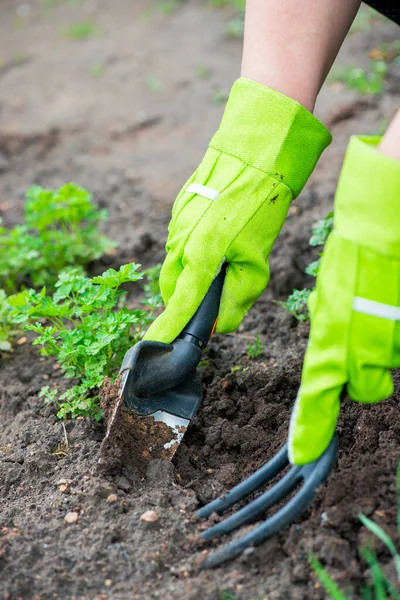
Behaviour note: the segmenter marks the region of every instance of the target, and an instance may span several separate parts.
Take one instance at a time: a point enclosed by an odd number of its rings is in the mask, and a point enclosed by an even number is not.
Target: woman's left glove
[[[379,138],[354,138],[349,144],[335,199],[334,228],[327,241],[317,279],[316,289],[310,296],[311,332],[305,358],[300,390],[292,414],[289,433],[289,457],[292,464],[304,464],[315,460],[324,452],[333,436],[340,408],[340,395],[345,385],[350,398],[358,402],[374,403],[386,398],[394,391],[389,369],[400,367],[400,163],[380,153],[376,148]]]

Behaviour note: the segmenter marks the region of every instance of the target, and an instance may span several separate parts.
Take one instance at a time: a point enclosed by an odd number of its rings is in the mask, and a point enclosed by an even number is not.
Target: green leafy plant
[[[347,87],[363,95],[377,95],[382,93],[388,68],[387,64],[384,60],[378,61],[370,60],[368,69],[364,69],[360,67],[348,66],[334,68],[331,72],[328,79],[331,82],[341,82]]]
[[[160,82],[158,78],[153,75],[151,75],[147,77],[147,84],[151,92],[155,93],[159,93],[163,92],[164,88],[163,84]]]
[[[228,7],[232,7],[236,8],[236,10],[244,12],[245,8],[245,0],[208,0],[208,4],[213,7],[216,8],[220,8],[228,6]]]
[[[174,12],[181,6],[182,2],[182,0],[158,0],[157,3],[157,8],[159,12],[166,16],[170,15]]]
[[[139,308],[130,310],[125,306],[126,291],[120,289],[122,284],[139,281],[142,277],[137,264],[127,264],[120,267],[119,271],[108,269],[102,275],[90,279],[83,274],[82,269],[70,268],[60,273],[54,294],[48,296],[44,287],[40,292],[30,289],[9,297],[8,301],[12,307],[11,315],[12,321],[37,334],[32,344],[39,345],[43,356],[55,356],[64,373],[65,377],[77,380],[76,384],[60,395],[57,389],[46,386],[40,395],[50,402],[56,401],[59,406],[59,418],[91,415],[99,421],[101,414],[98,399],[98,390],[101,386],[106,375],[112,377],[117,374],[124,354],[139,338],[143,330],[153,318],[152,311],[145,311]]]
[[[10,339],[13,333],[13,327],[12,322],[10,317],[11,307],[7,300],[7,296],[4,290],[0,289],[0,352],[7,352],[11,350],[11,344]]]
[[[102,77],[105,73],[106,65],[104,62],[96,62],[91,66],[89,71],[92,76],[98,78]]]
[[[209,77],[211,73],[211,68],[204,64],[199,64],[196,68],[196,74],[199,79],[205,79]]]
[[[285,302],[278,302],[277,304],[281,306],[294,317],[301,322],[309,320],[310,315],[308,310],[307,303],[308,298],[312,290],[308,289],[299,290],[295,289]]]
[[[143,273],[144,278],[142,286],[144,293],[144,297],[141,302],[148,307],[153,311],[157,309],[162,303],[161,290],[160,292],[159,280],[161,268],[161,263],[147,269]]]
[[[375,551],[369,547],[363,547],[359,550],[361,555],[369,566],[371,581],[361,589],[361,598],[364,600],[400,600],[400,592],[398,586],[400,582],[400,555],[396,549],[396,545],[387,533],[375,522],[364,515],[360,514],[360,519],[363,525],[377,538],[384,544],[390,553],[394,560],[398,580],[395,585],[384,572],[380,565]],[[315,556],[311,555],[308,558],[311,565],[328,594],[334,600],[349,600],[349,595],[343,593],[320,562]],[[397,523],[398,533],[400,536],[400,463],[397,469]]]
[[[225,104],[227,101],[229,96],[229,92],[226,90],[220,89],[218,89],[214,91],[213,96],[213,103],[217,105]]]
[[[238,600],[238,598],[231,590],[227,589],[221,589],[219,590],[218,591],[218,600]]]
[[[244,13],[240,13],[231,19],[230,19],[225,28],[225,33],[226,37],[231,38],[237,38],[241,39],[244,35]]]
[[[309,241],[310,246],[314,247],[324,245],[327,239],[333,228],[334,217],[333,212],[330,212],[325,218],[320,220],[314,225],[312,230],[312,234]]]
[[[98,33],[95,23],[91,20],[86,20],[88,21],[83,21],[69,26],[66,32],[67,37],[71,39],[78,40],[84,40],[94,36]]]
[[[247,355],[249,359],[254,359],[258,357],[262,352],[264,348],[264,344],[261,342],[258,334],[256,334],[254,343],[252,343],[248,342],[247,347]]]
[[[92,201],[91,195],[83,188],[70,182],[56,190],[45,189],[39,186],[32,186],[27,193],[24,223],[8,230],[0,225],[0,285],[8,294],[17,292],[21,287],[30,285],[36,288],[53,285],[59,272],[68,265],[85,265],[113,249],[117,245],[99,232],[99,225],[107,217],[107,211],[99,209]]]
[[[301,290],[295,289],[285,302],[279,301],[276,303],[281,306],[297,319],[300,321],[308,321],[310,316],[307,305],[308,297],[313,289],[303,289]],[[313,227],[309,243],[311,247],[323,246],[333,228],[333,212],[330,212],[325,218],[318,221]],[[310,263],[305,269],[305,273],[316,278],[320,266],[321,258],[323,253],[321,252],[317,260]]]

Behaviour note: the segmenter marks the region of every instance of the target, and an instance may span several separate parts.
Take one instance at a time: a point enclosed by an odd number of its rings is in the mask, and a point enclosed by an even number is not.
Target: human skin
[[[316,98],[360,6],[360,0],[246,0],[245,29],[241,75],[270,87],[296,100],[312,113]]]
[[[299,102],[309,111],[313,112],[317,96],[361,4],[360,0],[246,0],[245,29],[241,75],[272,88]],[[381,153],[400,161],[400,109],[387,130],[378,148]]]

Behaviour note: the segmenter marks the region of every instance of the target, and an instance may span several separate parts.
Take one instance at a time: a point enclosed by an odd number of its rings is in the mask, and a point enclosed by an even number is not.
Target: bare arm
[[[312,113],[320,89],[333,63],[360,5],[360,0],[247,0],[246,9],[244,46],[241,75],[268,86],[296,100]]]

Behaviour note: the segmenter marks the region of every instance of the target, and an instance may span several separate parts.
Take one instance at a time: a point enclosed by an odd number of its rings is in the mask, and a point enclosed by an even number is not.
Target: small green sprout
[[[153,75],[150,75],[147,79],[147,84],[151,92],[155,93],[159,93],[163,92],[164,88],[163,84]]]
[[[313,227],[312,231],[312,235],[309,241],[310,246],[317,246],[324,245],[329,235],[333,228],[333,212],[330,212],[325,218],[318,221]]]
[[[205,79],[209,77],[211,73],[211,68],[204,64],[199,64],[196,69],[196,73],[198,78],[203,79]]]
[[[333,82],[342,82],[348,88],[357,92],[362,95],[376,95],[381,94],[384,88],[386,74],[387,74],[388,67],[385,61],[378,61],[370,60],[368,69],[352,66],[338,67],[333,69],[328,77],[328,81]]]
[[[68,38],[76,40],[85,40],[97,34],[98,32],[97,28],[95,24],[92,20],[86,20],[88,21],[83,21],[72,25],[67,29],[66,34]]]
[[[175,12],[181,5],[182,4],[182,0],[158,0],[157,3],[157,8],[160,13],[166,16],[168,16]]]
[[[229,96],[229,92],[226,90],[218,89],[214,91],[213,98],[213,103],[217,105],[225,104],[227,101]]]
[[[95,77],[99,78],[103,76],[105,72],[106,66],[104,62],[98,62],[93,64],[90,68],[90,74],[94,77]]]
[[[262,352],[264,348],[264,344],[261,342],[258,334],[256,334],[254,343],[253,344],[249,342],[248,341],[247,348],[247,355],[249,359],[254,359],[258,357]]]
[[[307,301],[312,289],[304,289],[302,290],[293,290],[292,294],[288,298],[286,302],[277,302],[277,304],[283,307],[288,312],[298,320],[302,322],[309,320],[309,313],[307,305]]]
[[[241,39],[244,35],[244,14],[239,14],[234,17],[230,19],[225,28],[225,34],[227,38],[237,39]]]

